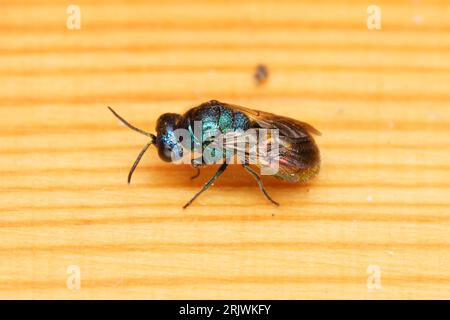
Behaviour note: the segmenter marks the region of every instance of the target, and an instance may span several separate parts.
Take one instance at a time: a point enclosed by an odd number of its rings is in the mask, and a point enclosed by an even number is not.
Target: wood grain
[[[391,298],[450,298],[450,88],[450,6],[448,1],[376,1],[382,10],[382,31],[368,31],[366,25],[368,1],[256,1],[76,1],[81,9],[81,30],[66,29],[66,4],[56,0],[13,1],[1,3],[0,36],[0,176],[0,298],[269,298],[349,298],[368,299]],[[129,187],[125,177],[145,139],[121,126],[105,107],[109,104],[135,125],[152,130],[159,113],[181,112],[211,98],[273,112],[309,122],[321,130],[322,171],[316,180],[306,186],[286,184],[268,178],[264,180],[271,195],[282,204],[278,209],[268,204],[250,177],[234,166],[187,211],[180,208],[201,186],[216,168],[205,169],[197,181],[189,181],[193,168],[162,163],[153,148],[146,156]],[[66,286],[68,265],[81,267],[81,290],[71,290]],[[367,288],[367,268],[372,265],[381,269],[381,289]],[[256,86],[252,75],[259,62],[267,65],[270,75],[266,85]]]

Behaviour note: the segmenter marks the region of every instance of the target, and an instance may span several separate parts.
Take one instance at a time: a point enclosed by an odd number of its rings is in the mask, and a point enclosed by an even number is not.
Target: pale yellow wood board
[[[366,29],[367,1],[139,1],[75,1],[81,9],[81,30],[73,31],[66,29],[66,3],[54,0],[38,1],[10,1],[1,4],[0,35],[0,177],[0,298],[269,298],[349,298],[368,299],[391,298],[450,298],[450,4],[446,1],[377,1],[382,11],[382,31],[370,31]],[[180,208],[216,170],[206,169],[197,181],[189,181],[194,169],[162,163],[153,149],[147,153],[130,186],[126,184],[127,172],[145,139],[126,129],[105,108],[110,104],[134,124],[152,131],[159,113],[181,112],[211,98],[286,115],[313,124],[324,133],[317,140],[322,152],[322,171],[316,180],[304,187],[287,184],[268,178],[264,180],[271,195],[282,204],[278,209],[270,205],[259,192],[254,181],[238,167],[234,167],[186,211]],[[69,265],[81,267],[81,290],[70,290],[67,285]],[[381,271],[381,289],[367,288],[367,267],[376,265]],[[252,76],[258,62],[267,65],[270,75],[266,84],[257,87]]]

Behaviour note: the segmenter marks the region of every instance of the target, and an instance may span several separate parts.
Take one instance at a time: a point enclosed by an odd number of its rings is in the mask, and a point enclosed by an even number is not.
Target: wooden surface
[[[0,168],[0,298],[450,298],[450,88],[450,6],[448,1],[376,1],[382,11],[382,31],[369,31],[366,26],[367,1],[200,1],[75,1],[81,7],[81,30],[66,29],[66,1],[47,0],[41,1],[2,1],[0,13]],[[287,185],[270,178],[264,180],[271,195],[282,204],[278,209],[270,205],[259,192],[253,179],[238,167],[233,167],[187,211],[180,208],[216,170],[208,169],[194,182],[189,181],[194,169],[162,163],[153,148],[147,153],[130,186],[126,184],[127,172],[146,139],[120,125],[105,107],[110,105],[136,125],[153,131],[158,115],[164,112],[181,112],[211,98],[286,115],[309,122],[321,130],[322,171],[316,180],[306,186]],[[256,86],[252,75],[258,62],[267,65],[270,75],[266,85]],[[81,289],[75,290],[67,284],[71,264],[81,268]],[[368,267],[381,269],[381,288],[367,287]]]

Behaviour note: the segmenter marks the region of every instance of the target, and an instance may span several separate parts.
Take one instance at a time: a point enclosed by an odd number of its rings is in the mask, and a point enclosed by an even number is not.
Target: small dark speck
[[[268,77],[268,70],[266,66],[262,64],[258,64],[260,65],[257,65],[254,77],[258,85],[260,85],[266,82]]]

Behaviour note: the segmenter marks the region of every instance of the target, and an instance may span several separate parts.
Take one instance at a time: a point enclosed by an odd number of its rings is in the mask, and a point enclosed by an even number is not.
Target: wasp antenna
[[[140,152],[135,161],[129,172],[128,177],[128,184],[130,184],[133,172],[134,172],[142,157],[146,151],[149,147],[151,145],[154,143],[153,140],[149,142],[148,142]]]
[[[151,138],[152,139],[150,144],[155,142],[156,136],[151,133],[147,132],[132,125],[127,121],[119,115],[109,106],[108,105],[108,109],[125,125],[129,128],[142,134]],[[147,147],[148,149],[148,146]]]

